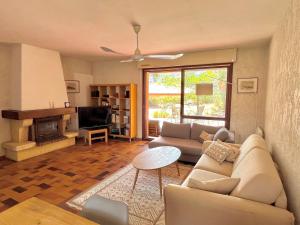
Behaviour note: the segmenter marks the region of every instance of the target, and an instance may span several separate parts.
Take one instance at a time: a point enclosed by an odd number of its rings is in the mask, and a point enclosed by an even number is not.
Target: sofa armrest
[[[177,185],[169,185],[164,189],[165,207],[165,213],[166,225],[221,225],[219,224],[226,225],[265,225],[269,224],[276,225],[294,225],[294,218],[293,214],[286,210],[269,205],[239,198],[232,196],[219,194],[181,186]]]

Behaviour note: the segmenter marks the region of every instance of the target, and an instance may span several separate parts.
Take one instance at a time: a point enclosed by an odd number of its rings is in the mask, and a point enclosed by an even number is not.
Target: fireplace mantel
[[[24,111],[12,110],[2,110],[2,117],[8,119],[10,124],[11,140],[2,144],[3,149],[5,149],[5,155],[6,157],[16,161],[20,161],[26,159],[36,156],[65,147],[71,146],[75,144],[75,137],[78,136],[78,132],[74,131],[66,131],[66,124],[68,120],[70,120],[72,114],[76,112],[75,108],[48,108],[50,109],[28,110]],[[57,136],[53,136],[43,133],[44,137],[48,136],[48,137],[52,139],[37,139],[36,135],[38,130],[36,129],[39,125],[39,121],[44,120],[48,120],[52,117],[58,117],[57,126],[58,132]]]
[[[51,108],[47,109],[29,110],[22,111],[16,110],[2,110],[2,118],[17,120],[21,120],[37,118],[41,118],[45,117],[61,115],[72,114],[76,112],[75,108],[73,107],[69,107],[71,108]]]

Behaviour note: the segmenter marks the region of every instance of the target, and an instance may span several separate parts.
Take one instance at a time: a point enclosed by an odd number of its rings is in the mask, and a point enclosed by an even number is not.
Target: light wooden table
[[[101,128],[103,129],[90,130],[86,130],[86,140],[88,140],[89,145],[92,145],[92,141],[94,140],[105,139],[105,143],[108,143],[108,135],[107,128]],[[91,136],[95,134],[104,134],[101,136],[97,136],[95,137]]]
[[[98,225],[98,224],[58,207],[37,198],[33,197],[8,209],[0,214],[0,225],[76,225]]]
[[[160,147],[152,148],[145,151],[137,155],[132,162],[132,165],[137,169],[133,187],[133,191],[134,190],[137,180],[139,172],[139,170],[156,170],[158,171],[158,175],[160,188],[160,194],[162,197],[162,186],[161,169],[174,163],[175,163],[177,168],[178,176],[180,176],[179,166],[178,165],[177,161],[181,155],[181,151],[178,148],[170,146],[162,146]]]

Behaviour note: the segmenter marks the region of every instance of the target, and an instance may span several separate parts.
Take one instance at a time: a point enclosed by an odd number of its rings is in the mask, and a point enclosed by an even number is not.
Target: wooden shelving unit
[[[130,141],[136,137],[137,133],[137,85],[132,83],[128,84],[96,84],[90,86],[91,96],[91,101],[93,106],[99,106],[106,105],[111,106],[112,110],[112,126],[109,131],[109,136],[129,139]]]

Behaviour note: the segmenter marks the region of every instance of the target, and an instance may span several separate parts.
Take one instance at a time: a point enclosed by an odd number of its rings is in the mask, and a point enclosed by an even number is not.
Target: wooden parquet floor
[[[0,212],[16,204],[34,196],[53,204],[57,205],[66,209],[71,210],[65,203],[69,199],[85,190],[121,168],[129,164],[136,155],[148,147],[147,142],[141,141],[132,142],[110,141],[108,144],[102,143],[97,143],[90,146],[82,145],[78,145],[59,150],[43,155],[39,156],[20,162],[16,162],[3,158],[0,161]]]

